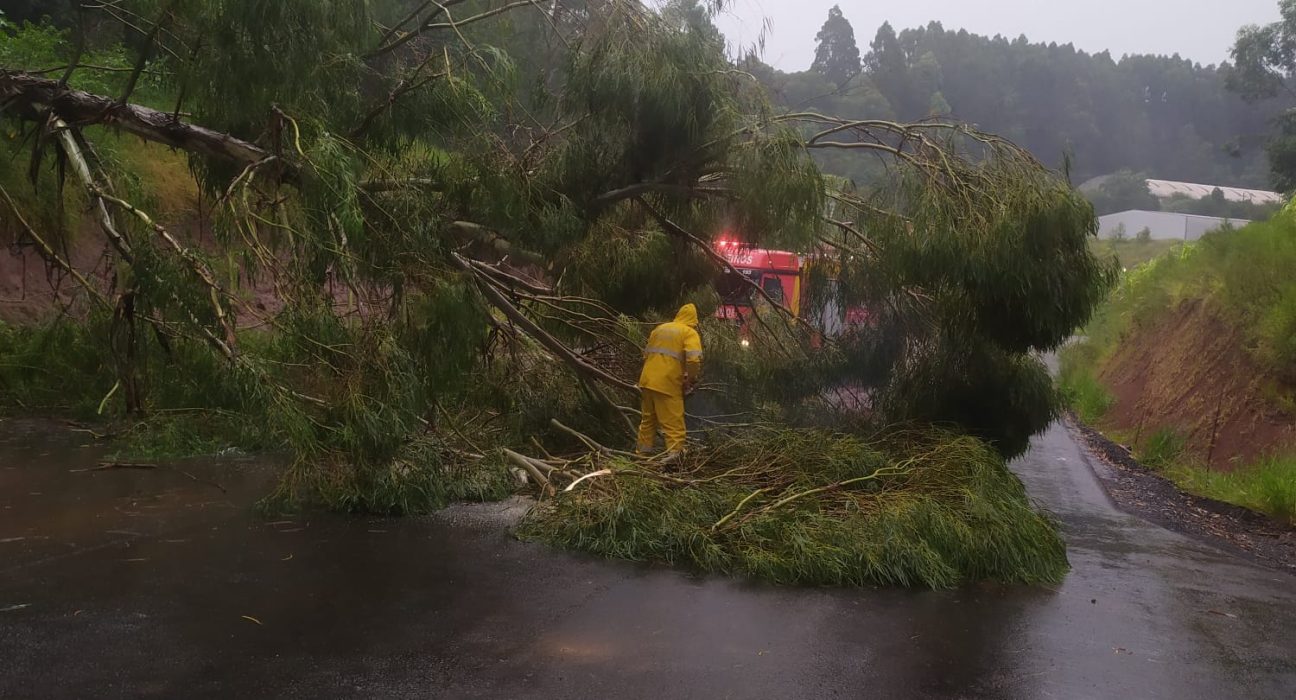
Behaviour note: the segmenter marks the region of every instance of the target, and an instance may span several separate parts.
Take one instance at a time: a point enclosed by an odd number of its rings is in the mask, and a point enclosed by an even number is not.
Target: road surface
[[[437,517],[399,521],[322,518],[266,522],[245,507],[273,478],[268,466],[245,460],[185,464],[183,470],[90,470],[98,456],[93,449],[10,422],[0,430],[0,697],[862,698],[1296,698],[1296,578],[1256,566],[1118,511],[1102,491],[1086,455],[1063,426],[1053,426],[1015,466],[1035,499],[1063,519],[1073,571],[1057,589],[984,586],[949,592],[777,588],[575,556],[512,540],[503,529],[518,505],[457,508]]]

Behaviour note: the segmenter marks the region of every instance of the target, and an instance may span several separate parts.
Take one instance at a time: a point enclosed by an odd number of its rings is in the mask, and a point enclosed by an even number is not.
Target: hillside
[[[1160,469],[1189,490],[1291,519],[1296,513],[1296,280],[1289,272],[1296,266],[1296,216],[1287,211],[1269,222],[1209,235],[1200,242],[1174,251],[1128,274],[1120,289],[1087,330],[1086,340],[1064,351],[1062,384],[1080,416],[1131,448],[1146,465]]]
[[[77,268],[90,271],[90,276],[106,280],[111,271],[106,263],[107,245],[74,182],[60,182],[55,170],[43,169],[35,182],[30,181],[26,167],[0,169],[0,294],[0,323],[32,323],[66,311],[83,295],[74,280],[56,267],[47,265],[32,234],[37,235]],[[140,204],[156,221],[185,241],[200,245],[211,242],[210,202],[203,203],[185,155],[161,146],[96,128],[100,157],[134,174],[130,181],[119,183],[138,195]],[[0,134],[0,157],[11,163],[25,156],[20,153],[26,135],[16,132]],[[56,195],[61,188],[69,200],[60,203]]]

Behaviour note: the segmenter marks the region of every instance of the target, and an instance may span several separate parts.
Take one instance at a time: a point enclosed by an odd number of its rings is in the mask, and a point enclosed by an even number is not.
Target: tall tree
[[[864,60],[865,67],[871,79],[886,97],[897,113],[907,118],[912,118],[911,86],[909,76],[909,60],[893,27],[885,22],[879,28]]]
[[[839,6],[835,6],[830,9],[827,19],[816,36],[817,46],[812,69],[818,72],[835,85],[841,87],[861,72],[861,58],[852,25],[844,16]]]

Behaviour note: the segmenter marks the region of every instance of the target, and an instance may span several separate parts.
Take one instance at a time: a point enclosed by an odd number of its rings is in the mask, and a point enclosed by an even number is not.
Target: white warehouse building
[[[1105,239],[1116,238],[1120,234],[1129,239],[1134,239],[1144,229],[1148,229],[1152,240],[1175,240],[1194,241],[1199,239],[1208,232],[1227,226],[1239,228],[1248,224],[1250,220],[1204,216],[1170,212],[1132,210],[1099,217],[1099,237]]]

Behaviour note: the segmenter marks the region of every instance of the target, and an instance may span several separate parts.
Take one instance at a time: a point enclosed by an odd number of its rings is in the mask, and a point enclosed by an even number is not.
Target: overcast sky
[[[716,21],[732,43],[750,47],[762,30],[764,20],[769,20],[764,61],[786,71],[805,70],[813,60],[814,38],[832,6],[837,3],[853,25],[861,52],[865,52],[881,23],[888,20],[898,31],[939,20],[947,30],[965,29],[976,34],[1014,38],[1024,33],[1032,42],[1073,43],[1077,48],[1093,53],[1109,49],[1116,58],[1128,53],[1177,54],[1205,64],[1225,61],[1237,29],[1245,24],[1268,23],[1279,19],[1278,0],[893,0],[734,0],[730,10]]]

